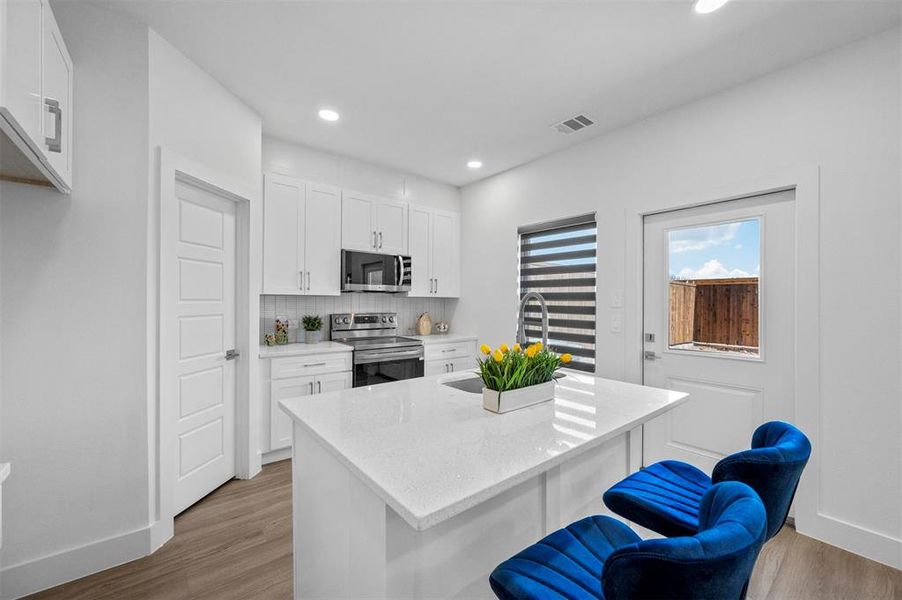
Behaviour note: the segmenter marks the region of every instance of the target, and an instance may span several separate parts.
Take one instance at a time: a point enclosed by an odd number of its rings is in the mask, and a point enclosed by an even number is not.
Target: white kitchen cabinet
[[[408,246],[408,204],[402,201],[379,198],[375,196],[351,191],[342,191],[342,249],[387,254],[407,254]]]
[[[341,203],[339,190],[332,186],[303,181],[275,174],[266,174],[264,187],[263,294],[318,295],[340,295]]]
[[[452,298],[460,296],[460,249],[459,214],[420,206],[410,206],[409,238],[412,269],[412,283],[409,297],[443,297]]]
[[[269,358],[263,360],[261,366],[264,415],[268,415],[263,432],[262,451],[266,453],[290,447],[292,435],[291,419],[278,407],[280,401],[352,388],[352,359],[351,348],[345,352],[338,352],[289,357]]]
[[[72,175],[73,66],[48,0],[0,0],[0,80],[0,177],[10,180],[53,186],[64,192],[71,191]]]
[[[471,339],[467,340],[443,343],[436,341],[430,341],[424,345],[424,376],[446,373],[462,372],[476,369],[476,342]]]
[[[475,358],[471,357],[457,357],[459,358],[429,360],[424,362],[424,376],[446,373],[456,373],[468,371],[475,371],[477,366]]]

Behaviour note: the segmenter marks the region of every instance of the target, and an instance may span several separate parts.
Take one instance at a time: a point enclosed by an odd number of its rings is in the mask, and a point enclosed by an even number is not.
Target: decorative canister
[[[432,332],[433,323],[431,318],[428,312],[423,312],[419,317],[417,321],[417,331],[418,335],[425,336],[430,335]]]

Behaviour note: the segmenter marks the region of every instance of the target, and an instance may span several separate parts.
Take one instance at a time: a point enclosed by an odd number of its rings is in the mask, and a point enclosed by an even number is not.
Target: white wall
[[[412,203],[453,211],[460,211],[460,191],[457,187],[401,172],[397,170],[333,154],[288,142],[272,137],[265,137],[263,145],[263,171],[329,184],[356,191],[369,193],[385,197],[406,200]]]
[[[609,309],[609,293],[625,287],[626,214],[669,206],[702,190],[710,190],[792,167],[820,165],[821,240],[820,255],[821,347],[809,350],[820,353],[821,425],[818,450],[821,460],[819,512],[851,537],[838,536],[830,541],[863,550],[849,539],[864,539],[873,556],[886,562],[902,562],[902,449],[902,391],[900,383],[900,231],[900,32],[896,30],[824,55],[725,92],[682,107],[472,185],[463,189],[463,288],[456,316],[457,326],[478,331],[486,343],[497,343],[514,338],[516,302],[517,225],[598,210],[598,374],[621,379],[626,372],[623,334],[609,333],[609,318],[621,309]],[[639,309],[634,305],[623,309],[626,322],[639,322]]]
[[[4,596],[17,596],[46,581],[65,579],[106,560],[128,561],[138,539],[131,533],[147,526],[147,439],[144,348],[147,176],[147,32],[108,11],[84,4],[59,3],[53,7],[75,64],[74,191],[69,197],[41,187],[1,184],[3,219],[0,229],[3,289],[0,297],[3,412],[0,455],[12,463],[15,474],[3,487],[4,539],[2,554]],[[99,563],[73,561],[72,556],[92,557],[92,543],[109,538],[108,552]],[[81,547],[85,552],[57,555]]]
[[[147,288],[151,304],[147,319],[149,372],[156,373],[158,368],[157,358],[159,250],[159,207],[160,149],[176,154],[211,171],[221,174],[239,190],[246,190],[251,197],[251,292],[248,297],[249,318],[254,330],[251,336],[255,347],[259,338],[259,309],[262,208],[260,201],[262,190],[261,152],[262,134],[262,120],[257,114],[155,32],[149,31],[149,99],[150,196],[147,233],[148,253]],[[148,397],[154,399],[148,406],[152,458],[156,454],[157,424],[156,420],[158,396],[155,378],[148,378]],[[160,500],[157,466],[152,459],[148,468],[152,496],[149,517],[151,521],[157,520]],[[256,407],[258,403],[258,384],[250,383],[249,388],[251,406]],[[250,361],[251,382],[256,382],[257,361]],[[156,538],[154,545],[166,540]],[[251,471],[260,469],[258,463]]]

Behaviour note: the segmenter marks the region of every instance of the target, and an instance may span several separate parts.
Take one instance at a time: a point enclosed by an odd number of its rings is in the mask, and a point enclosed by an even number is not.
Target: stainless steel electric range
[[[330,315],[330,337],[332,341],[344,343],[353,346],[353,387],[361,387],[424,376],[424,356],[423,345],[421,341],[396,335],[398,326],[396,313],[348,313]]]

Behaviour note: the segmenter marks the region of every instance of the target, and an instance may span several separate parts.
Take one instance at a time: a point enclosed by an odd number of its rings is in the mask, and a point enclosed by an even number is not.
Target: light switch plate
[[[610,292],[610,306],[613,308],[623,308],[623,294],[622,290],[614,290]]]
[[[612,315],[610,323],[610,329],[612,333],[621,333],[623,325],[622,316],[620,315]]]

